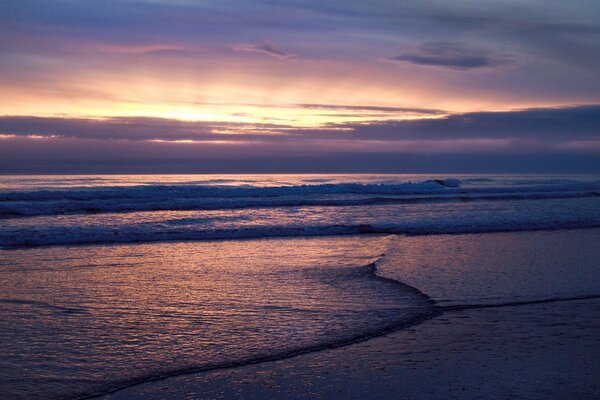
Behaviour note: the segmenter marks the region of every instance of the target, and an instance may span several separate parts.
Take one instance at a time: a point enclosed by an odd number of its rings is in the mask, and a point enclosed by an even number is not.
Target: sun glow
[[[189,105],[161,102],[153,103],[137,101],[99,102],[89,99],[66,105],[65,100],[49,101],[38,99],[24,99],[23,104],[15,104],[11,107],[4,107],[3,115],[33,115],[41,117],[59,117],[101,119],[124,117],[135,117],[158,118],[194,122],[204,122],[242,124],[250,131],[258,129],[263,133],[276,128],[278,132],[290,128],[311,128],[330,127],[350,123],[367,123],[375,121],[402,120],[444,117],[448,113],[423,111],[374,105],[360,106],[353,104],[338,104],[334,105],[282,103],[278,104],[257,104],[210,102]],[[227,129],[221,129],[221,133],[227,134]],[[26,114],[24,107],[30,108]],[[35,109],[36,113],[31,113],[30,109]],[[240,129],[235,129],[237,134]]]
[[[449,88],[446,83],[421,77],[422,71],[403,71],[401,66],[375,62],[367,66],[358,61],[346,62],[331,60],[306,60],[290,62],[270,57],[242,58],[213,53],[211,61],[190,60],[182,56],[177,63],[159,56],[151,56],[146,60],[109,57],[88,69],[61,64],[64,68],[58,76],[51,71],[46,75],[35,76],[29,81],[2,81],[4,96],[0,114],[8,116],[26,115],[43,117],[98,118],[140,117],[214,123],[213,132],[221,134],[239,133],[285,134],[286,130],[301,129],[345,129],[344,124],[366,124],[389,121],[446,117],[450,113],[477,111],[504,111],[525,108],[532,105],[531,100],[497,96],[467,95]],[[536,107],[558,105],[535,100]],[[162,46],[148,48],[161,50]]]

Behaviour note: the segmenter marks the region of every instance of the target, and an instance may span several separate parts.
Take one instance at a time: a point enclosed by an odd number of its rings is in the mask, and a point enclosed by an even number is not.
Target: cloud
[[[0,3],[0,86],[18,86],[21,96],[44,95],[51,84],[70,83],[71,88],[91,87],[89,78],[101,76],[115,81],[106,88],[118,88],[122,82],[137,81],[131,76],[173,81],[173,87],[187,87],[192,83],[208,82],[234,86],[264,86],[267,93],[255,96],[261,99],[271,97],[268,91],[288,77],[289,87],[301,81],[298,92],[309,92],[308,96],[290,99],[290,102],[343,102],[365,88],[383,88],[381,95],[396,101],[408,93],[403,104],[421,107],[434,103],[437,108],[462,103],[461,95],[467,97],[470,104],[502,108],[536,104],[594,103],[600,101],[600,53],[596,50],[600,37],[600,9],[593,0],[581,0],[576,8],[567,2],[556,2],[540,8],[539,1],[493,1],[475,4],[468,1],[409,0],[398,2],[383,0],[364,1],[272,0],[210,2],[204,1],[127,1],[111,2],[91,0],[85,2],[28,0]],[[435,53],[436,58],[412,43],[464,43],[471,57],[459,60]],[[277,60],[299,60],[294,54],[309,62],[296,64],[294,69],[276,69],[290,64],[281,62],[271,68],[261,68],[259,64]],[[498,60],[508,58],[497,49],[512,54],[519,68],[495,68]],[[486,71],[485,79],[471,79],[474,74],[437,74],[446,71]],[[304,86],[311,82],[318,82],[326,98],[320,99]],[[389,64],[372,61],[395,55],[398,68],[390,68]],[[432,100],[412,97],[417,82],[423,82],[422,93]],[[221,98],[205,92],[202,97]],[[4,110],[3,114],[23,112]],[[55,112],[70,112],[64,108]]]
[[[379,120],[333,124],[316,127],[301,128],[283,124],[254,124],[208,121],[184,121],[168,119],[139,117],[124,117],[100,119],[36,117],[30,116],[0,116],[0,135],[8,136],[4,140],[15,138],[64,138],[102,140],[191,142],[248,143],[268,143],[279,146],[293,143],[301,151],[304,145],[319,143],[326,147],[334,147],[343,142],[348,146],[368,151],[370,147],[386,146],[393,150],[393,142],[421,150],[436,143],[450,149],[450,142],[478,144],[474,147],[493,147],[501,143],[504,147],[516,144],[542,148],[552,147],[586,151],[597,151],[597,146],[600,141],[600,105],[574,107],[529,109],[503,112],[478,112],[448,115],[444,117],[401,120]],[[580,143],[591,144],[587,148]]]
[[[36,172],[141,172],[203,173],[214,172],[416,172],[479,172],[536,171],[589,172],[600,171],[600,105],[575,107],[536,109],[507,112],[487,112],[456,114],[440,118],[397,121],[373,121],[369,123],[350,123],[311,128],[300,128],[283,125],[256,124],[252,125],[220,122],[196,122],[140,117],[93,119],[71,118],[48,118],[25,116],[0,116],[0,169],[6,173]]]
[[[450,115],[440,118],[417,119],[398,121],[374,121],[368,124],[341,125],[346,128],[352,127],[351,131],[345,132],[346,137],[361,138],[369,138],[379,140],[402,140],[493,139],[509,138],[514,142],[547,142],[552,146],[559,143],[580,140],[592,140],[596,142],[600,141],[600,104],[583,106],[555,108],[539,108],[500,112],[476,112]]]
[[[428,42],[421,45],[414,49],[409,50],[387,60],[405,62],[418,65],[431,66],[461,70],[466,70],[509,65],[513,62],[510,57],[487,50],[471,47],[464,44],[453,42]]]
[[[33,136],[49,138],[63,138],[105,140],[150,141],[206,141],[225,140],[234,142],[242,136],[244,140],[258,140],[263,136],[267,135],[271,137],[279,130],[283,131],[287,127],[271,124],[252,124],[206,121],[184,121],[171,119],[140,117],[121,117],[97,119],[93,118],[67,118],[24,116],[7,116],[0,118],[0,134],[29,138]],[[220,133],[227,131],[227,135]]]
[[[246,44],[238,45],[234,46],[234,50],[237,51],[257,53],[264,54],[273,57],[281,59],[292,59],[296,57],[295,55],[284,51],[272,45],[267,43],[268,44],[258,44],[260,45]]]
[[[247,103],[201,102],[189,102],[189,104],[201,105],[230,106],[235,106],[265,108],[272,108],[293,109],[298,108],[314,110],[356,111],[361,112],[371,111],[385,113],[405,113],[429,115],[439,115],[449,113],[445,110],[426,108],[404,107],[380,106],[358,105],[333,104],[317,103],[293,103],[289,104],[283,103]]]
[[[289,107],[296,107],[312,109],[330,110],[349,111],[373,111],[378,112],[401,113],[410,113],[431,115],[446,114],[447,112],[443,110],[434,109],[399,107],[379,106],[358,106],[335,104],[305,103],[303,104],[294,104]]]

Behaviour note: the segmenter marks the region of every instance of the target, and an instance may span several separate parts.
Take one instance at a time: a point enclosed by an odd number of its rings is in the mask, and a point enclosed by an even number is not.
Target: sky
[[[510,0],[497,1],[287,0],[168,0],[5,0],[0,7],[0,173],[192,173],[211,172],[600,172],[600,1]]]

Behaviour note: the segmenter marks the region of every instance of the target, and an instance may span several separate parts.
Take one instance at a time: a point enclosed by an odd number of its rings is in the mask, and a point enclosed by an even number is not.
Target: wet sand
[[[413,327],[349,346],[304,355],[279,361],[179,377],[137,386],[103,398],[108,399],[297,399],[319,398],[324,399],[555,399],[600,399],[600,298],[581,301],[564,301],[522,306],[451,311]]]
[[[386,399],[600,399],[600,271],[598,267],[600,229],[571,231],[506,233],[479,235],[443,235],[428,237],[391,237],[385,257],[377,263],[377,273],[423,291],[437,302],[441,315],[416,325],[359,343],[271,362],[181,376],[135,386],[104,397],[106,399]],[[506,306],[507,302],[531,302],[535,303]],[[576,301],[572,297],[589,297]],[[561,299],[557,301],[544,301],[551,298]]]

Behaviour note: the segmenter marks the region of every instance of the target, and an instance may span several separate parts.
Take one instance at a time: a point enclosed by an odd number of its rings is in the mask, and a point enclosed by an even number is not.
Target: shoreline
[[[600,337],[594,317],[600,309],[600,301],[596,299],[556,301],[550,303],[514,305],[507,307],[449,311],[411,326],[357,343],[303,354],[288,358],[249,365],[180,376],[138,385],[106,395],[94,397],[106,400],[200,398],[212,399],[273,398],[352,398],[381,399],[400,395],[406,398],[451,399],[491,398],[564,399],[564,385],[570,386],[568,394],[580,393],[575,397],[593,399],[599,388],[600,366],[596,361],[600,351],[594,344]],[[307,397],[298,386],[314,388]],[[503,381],[490,382],[490,376],[502,375]],[[558,322],[550,317],[558,315],[564,318]],[[362,384],[364,380],[370,381],[370,388]],[[555,359],[550,365],[539,363]],[[441,382],[430,385],[434,378]],[[399,381],[403,384],[397,387],[393,385]],[[520,369],[525,363],[529,369]]]
[[[243,360],[237,363],[229,365],[203,367],[183,372],[173,372],[163,376],[146,378],[138,382],[124,385],[101,393],[80,395],[69,398],[73,400],[112,399],[115,394],[119,400],[120,392],[129,392],[139,386],[145,386],[151,384],[159,384],[163,381],[168,381],[182,377],[199,375],[235,369],[241,369],[257,365],[289,360],[302,356],[340,349],[394,334],[427,322],[433,319],[442,317],[449,313],[459,312],[482,309],[494,309],[510,307],[521,307],[544,304],[593,300],[600,300],[600,294],[593,294],[564,298],[554,298],[493,304],[468,304],[460,306],[443,306],[433,305],[434,311],[430,315],[420,316],[394,327],[373,333],[367,333],[359,337],[331,345],[327,345],[293,351],[288,354],[270,356],[249,360]],[[419,290],[411,287],[415,292]]]
[[[364,266],[370,270],[374,278],[390,282],[414,293],[423,299],[424,303],[428,304],[428,310],[419,312],[405,319],[398,321],[383,329],[371,332],[366,332],[358,336],[334,343],[325,344],[291,351],[289,353],[255,358],[250,360],[244,360],[231,364],[203,367],[179,372],[175,371],[164,376],[150,377],[130,384],[126,383],[119,387],[97,394],[86,394],[73,397],[72,400],[85,400],[102,398],[143,385],[179,377],[245,367],[290,359],[304,355],[341,348],[364,342],[415,326],[442,315],[444,312],[442,307],[437,306],[434,300],[414,287],[381,275],[377,273],[377,260]]]
[[[258,357],[232,359],[218,365],[219,358],[203,357],[201,353],[181,352],[182,357],[197,355],[171,369],[160,369],[161,364],[147,364],[147,370],[159,372],[153,376],[131,368],[138,362],[133,357],[107,386],[75,391],[57,398],[84,399],[163,398],[165,392],[174,398],[186,398],[177,390],[185,386],[194,397],[213,398],[206,390],[227,391],[231,389],[245,391],[237,381],[231,381],[228,375],[243,376],[252,373],[284,374],[288,370],[310,362],[311,367],[297,372],[298,381],[320,388],[314,397],[335,398],[330,389],[350,386],[364,374],[405,361],[409,363],[421,351],[412,347],[412,341],[429,346],[425,353],[437,353],[436,359],[425,359],[420,362],[427,368],[409,379],[414,380],[437,368],[437,379],[452,379],[455,369],[462,369],[461,360],[452,360],[453,351],[446,351],[447,347],[472,337],[479,337],[485,342],[496,341],[496,347],[490,350],[495,354],[505,353],[520,357],[513,345],[535,338],[532,347],[542,345],[531,364],[540,368],[547,358],[558,357],[552,348],[566,347],[569,353],[580,354],[580,361],[587,364],[576,371],[584,374],[592,368],[595,378],[598,363],[590,360],[582,348],[600,340],[591,315],[600,312],[597,261],[600,251],[596,246],[600,229],[559,231],[423,236],[388,236],[382,240],[373,240],[368,247],[370,255],[350,276],[349,282],[370,280],[372,285],[387,285],[393,298],[400,294],[416,300],[397,309],[407,311],[404,318],[397,318],[380,325],[366,325],[360,330],[346,330],[335,342],[329,336],[315,346],[281,349],[273,342],[265,342],[264,352],[254,352]],[[393,380],[408,379],[405,370],[396,370],[384,385],[376,381],[371,393],[363,393],[359,398],[369,399],[385,392]],[[340,240],[334,247],[338,253],[324,268],[333,274],[342,254],[352,253],[354,247]],[[266,393],[260,386],[238,398],[290,398],[289,394],[278,391]],[[487,364],[488,354],[475,352],[473,362],[479,363],[470,373],[476,373],[482,368],[496,370],[496,364]],[[553,336],[569,335],[570,326],[579,331],[572,342],[553,342]],[[248,261],[255,260],[266,273],[263,254],[249,248]],[[137,258],[133,265],[145,272],[147,255],[134,251],[131,256]],[[174,250],[169,244],[151,254],[155,258]],[[324,374],[338,377],[323,384],[313,381]],[[190,251],[198,252],[198,246],[190,245],[177,250],[183,255]],[[546,379],[556,380],[557,368],[548,367]],[[191,265],[178,273],[196,275],[197,268]],[[309,249],[324,251],[323,243],[316,240]],[[439,370],[439,360],[458,364]],[[355,359],[364,360],[364,365],[345,367]],[[540,319],[532,310],[539,310],[552,316]],[[470,352],[469,343],[463,343],[458,350]],[[213,265],[229,265],[227,256]],[[278,380],[281,391],[287,379],[283,375]],[[320,326],[327,326],[330,320],[317,318]],[[426,344],[433,334],[440,343]],[[581,390],[594,385],[584,379]],[[342,372],[349,367],[354,376],[345,376]],[[207,248],[204,253],[208,256],[218,249]],[[54,252],[49,250],[41,256],[51,257]],[[117,252],[107,257],[129,255]],[[326,285],[324,293],[331,293],[331,287]],[[495,329],[501,329],[505,333],[496,335]],[[526,332],[525,337],[514,336],[520,332]],[[64,271],[60,260],[57,271]],[[455,385],[454,380],[440,385]],[[493,322],[485,319],[496,314]],[[230,393],[223,398],[237,398]],[[398,358],[388,358],[392,354],[399,354]],[[466,335],[462,332],[469,329],[473,332]],[[241,244],[238,251],[247,251]],[[465,326],[464,318],[472,320]],[[123,276],[135,276],[135,271]],[[372,295],[366,303],[373,303]]]
[[[143,384],[102,398],[106,400],[132,398],[155,399],[153,392],[160,389],[161,394],[176,393],[173,398],[183,397],[177,388],[184,387],[197,397],[212,398],[206,390],[219,390],[229,394],[220,398],[303,398],[288,393],[283,383],[274,392],[270,386],[247,390],[227,376],[244,376],[244,385],[255,386],[247,374],[284,374],[288,369],[299,370],[297,380],[318,388],[313,397],[336,398],[335,390],[349,386],[373,369],[363,365],[353,367],[353,376],[344,376],[345,364],[357,359],[386,368],[398,361],[385,355],[400,352],[400,361],[408,355],[408,363],[419,351],[412,348],[412,341],[426,344],[432,335],[437,337],[439,344],[429,345],[425,354],[438,353],[435,360],[424,357],[422,370],[410,379],[421,382],[430,370],[437,370],[437,375],[426,379],[448,379],[441,386],[448,386],[479,373],[481,368],[492,372],[505,367],[490,360],[505,353],[516,359],[527,353],[529,347],[536,349],[532,356],[522,362],[538,370],[538,376],[529,376],[528,383],[543,381],[550,386],[561,377],[560,365],[573,354],[580,354],[576,360],[587,365],[574,368],[567,383],[574,385],[573,380],[584,383],[571,393],[594,389],[594,379],[585,381],[586,372],[592,370],[600,383],[600,363],[589,355],[600,356],[600,350],[586,342],[595,343],[600,339],[594,316],[600,311],[600,294],[596,293],[597,267],[592,260],[597,252],[592,245],[598,237],[598,230],[577,231],[581,234],[573,236],[568,233],[540,233],[534,236],[524,233],[477,235],[477,246],[473,247],[473,236],[451,237],[440,235],[433,240],[425,237],[398,237],[386,251],[386,256],[374,265],[374,272],[379,277],[413,289],[432,302],[439,314],[420,323],[357,343],[309,353],[286,359],[229,369],[173,378],[151,384]],[[579,296],[559,284],[566,275],[574,277],[572,268],[577,268],[580,282],[589,282],[579,287]],[[470,352],[476,367],[462,366],[463,360],[454,358],[448,347],[457,343],[461,352]],[[503,390],[519,390],[518,376],[503,370],[499,375],[508,377]],[[495,342],[495,346],[485,351],[471,348],[469,339],[477,336],[485,343]],[[379,381],[371,391],[355,398],[374,398],[386,390]],[[415,398],[443,399],[448,393],[425,396],[415,386]],[[541,284],[525,298],[519,298],[521,284],[528,288]],[[389,376],[391,380],[406,379],[407,372],[401,368]],[[485,398],[497,398],[494,385],[487,385]],[[516,397],[536,398],[535,390],[530,386],[531,391]],[[339,377],[315,384],[323,375]],[[230,393],[230,389],[242,391],[245,395],[238,397]],[[546,360],[559,357],[556,365],[546,365]],[[455,288],[452,282],[465,280],[467,275],[472,277]],[[559,400],[565,396],[542,396],[541,398]],[[465,375],[457,379],[456,370],[464,370]],[[466,398],[478,398],[477,389]],[[402,344],[413,332],[418,332],[407,343]],[[472,294],[486,295],[476,301]],[[276,382],[285,382],[285,376],[279,376]],[[571,341],[559,339],[573,334]],[[310,368],[299,368],[306,363],[312,364]],[[505,255],[493,259],[495,253]],[[467,261],[459,256],[468,254]],[[444,363],[457,364],[444,367]],[[393,394],[387,392],[383,399]],[[562,251],[559,243],[566,246]],[[515,286],[514,279],[521,283]],[[490,302],[494,295],[499,297]]]
[[[555,298],[535,300],[494,304],[487,304],[455,306],[432,306],[438,311],[429,316],[420,317],[401,326],[382,331],[378,333],[370,334],[338,344],[300,350],[287,355],[276,356],[247,361],[243,361],[236,365],[229,365],[203,368],[186,372],[170,374],[163,377],[152,378],[103,393],[74,397],[73,400],[104,399],[116,399],[121,399],[119,392],[129,392],[137,387],[155,384],[160,385],[160,382],[184,377],[218,372],[235,369],[242,369],[257,365],[289,360],[299,357],[324,352],[343,349],[349,346],[367,342],[409,329],[434,319],[443,317],[453,313],[483,309],[494,309],[510,307],[523,307],[547,304],[569,302],[579,302],[589,300],[600,300],[600,294],[596,294],[565,298]]]

